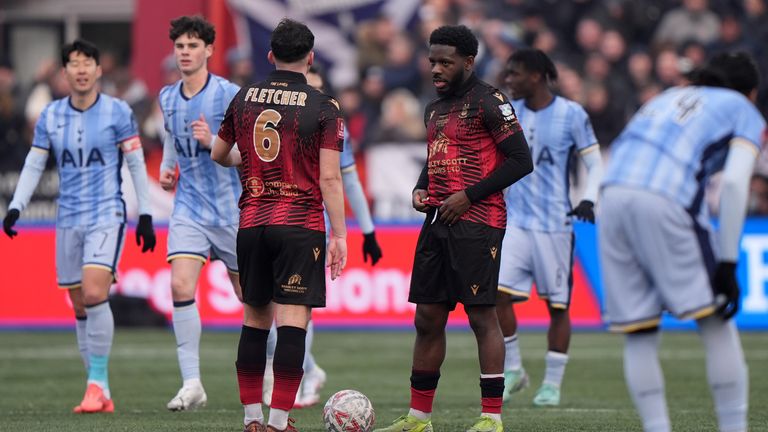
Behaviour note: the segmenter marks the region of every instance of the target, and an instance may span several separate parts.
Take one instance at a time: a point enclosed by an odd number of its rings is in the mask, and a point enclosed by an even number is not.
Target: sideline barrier
[[[362,262],[362,237],[357,229],[350,229],[348,245],[350,256],[347,267],[339,279],[328,284],[327,307],[316,311],[313,316],[318,327],[352,328],[359,327],[408,327],[412,325],[414,306],[407,301],[413,255],[419,226],[387,226],[376,229],[385,256],[375,268]],[[4,263],[0,276],[0,327],[27,327],[72,326],[74,321],[65,291],[57,289],[55,279],[54,250],[55,236],[53,227],[22,226],[18,237],[11,241],[4,236],[0,240],[0,262]],[[167,228],[157,227],[158,243],[154,253],[141,254],[135,243],[134,231],[129,229],[116,283],[111,293],[147,299],[152,308],[170,317],[172,302],[170,294],[170,266],[165,262]],[[768,220],[749,220],[746,225],[738,274],[742,289],[742,303],[737,322],[741,328],[768,329],[768,296],[765,289],[768,278]],[[571,312],[574,327],[601,328],[600,305],[602,286],[600,279],[594,226],[577,223],[573,297]],[[200,277],[197,301],[204,326],[240,326],[242,308],[231,289],[227,272],[222,263],[216,261],[206,265]],[[522,326],[546,326],[548,319],[545,303],[536,299],[532,299],[516,308]],[[463,309],[459,306],[450,316],[449,325],[462,327],[468,325]],[[670,328],[692,328],[691,324],[665,318],[664,325]]]

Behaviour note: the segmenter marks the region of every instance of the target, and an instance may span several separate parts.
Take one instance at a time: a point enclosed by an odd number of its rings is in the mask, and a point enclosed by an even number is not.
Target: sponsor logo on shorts
[[[497,255],[498,250],[497,247],[494,246],[490,248],[490,252],[493,259],[495,260]]]
[[[479,284],[472,284],[470,287],[470,288],[472,291],[473,295],[476,295],[480,287]]]
[[[320,253],[320,249],[319,247],[315,247],[314,249],[313,247],[313,252],[315,260],[316,261],[318,260]]]
[[[301,275],[297,274],[293,274],[293,275],[289,277],[288,281],[288,285],[299,285],[301,282]]]
[[[286,284],[281,285],[282,291],[286,293],[297,294],[303,294],[307,292],[307,286],[301,286],[302,276],[297,273],[289,277]]]

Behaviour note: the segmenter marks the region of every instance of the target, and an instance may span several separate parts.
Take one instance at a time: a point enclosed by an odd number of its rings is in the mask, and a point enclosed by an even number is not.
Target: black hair
[[[538,49],[528,48],[515,51],[509,58],[508,63],[513,62],[518,63],[523,65],[526,71],[531,72],[537,72],[541,74],[541,76],[550,81],[556,81],[558,77],[557,69],[551,59],[542,51]]]
[[[66,66],[69,61],[69,57],[73,52],[77,52],[81,53],[87,57],[94,59],[97,65],[99,65],[99,61],[100,53],[98,49],[94,44],[82,39],[77,39],[69,44],[64,45],[61,50],[61,56],[62,66]]]
[[[170,21],[171,27],[169,31],[169,37],[173,42],[184,34],[196,37],[204,41],[205,45],[211,45],[215,40],[216,33],[213,25],[207,21],[202,16],[197,15],[193,16],[182,16]]]
[[[478,51],[478,41],[476,37],[469,28],[463,25],[451,26],[446,25],[435,29],[431,34],[429,40],[429,45],[443,45],[455,47],[458,54],[465,57],[476,56]]]
[[[272,52],[276,59],[286,63],[293,63],[305,57],[312,49],[314,45],[314,36],[310,29],[303,23],[286,18],[283,18],[271,34],[270,45]]]
[[[740,51],[738,52],[730,52],[718,54],[711,58],[709,62],[703,67],[695,70],[688,76],[693,85],[697,85],[728,88],[739,92],[746,95],[759,86],[759,69],[753,58],[746,52]]]

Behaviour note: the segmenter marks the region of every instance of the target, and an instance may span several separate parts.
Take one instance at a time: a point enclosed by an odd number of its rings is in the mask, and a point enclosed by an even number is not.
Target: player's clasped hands
[[[213,136],[204,115],[201,112],[199,119],[195,120],[190,123],[193,131],[193,138],[197,140],[205,149],[210,149],[212,145],[212,140]]]
[[[440,221],[448,225],[451,225],[459,220],[462,215],[470,208],[471,202],[464,191],[460,191],[451,195],[444,201],[439,209]]]
[[[327,246],[327,251],[326,262],[331,271],[331,280],[335,280],[339,276],[346,265],[347,257],[346,237],[339,237],[335,235],[332,235]]]

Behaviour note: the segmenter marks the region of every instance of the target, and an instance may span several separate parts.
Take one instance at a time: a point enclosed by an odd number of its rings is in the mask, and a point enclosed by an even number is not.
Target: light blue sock
[[[271,361],[274,357],[277,341],[277,334],[276,325],[274,321],[273,322],[269,334],[267,341],[267,352],[266,350],[267,359]]]
[[[316,364],[314,358],[311,351],[314,334],[314,329],[313,322],[311,319],[308,323],[306,335],[305,340],[305,355],[303,365],[303,369],[305,374],[315,368]]]
[[[108,361],[114,334],[114,322],[112,312],[108,301],[92,306],[86,306],[86,312],[87,316],[86,325],[87,344],[89,363],[88,383],[96,383],[103,389],[107,398],[109,398],[108,369]]]
[[[198,308],[193,300],[191,303],[185,302],[183,306],[174,306],[172,317],[173,327],[177,344],[177,355],[181,373],[185,386],[189,380],[200,380],[199,351],[201,332],[201,322]]]
[[[86,373],[88,373],[89,367],[89,360],[88,355],[86,331],[87,315],[82,317],[76,316],[76,336],[79,350],[83,363],[85,367]]]

